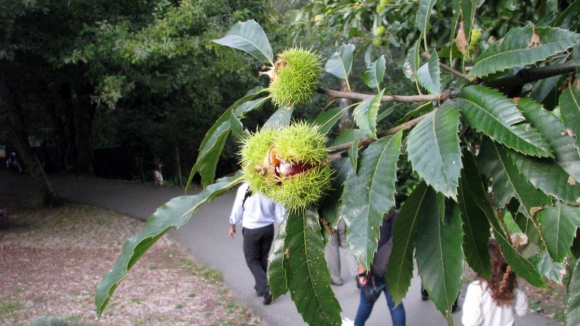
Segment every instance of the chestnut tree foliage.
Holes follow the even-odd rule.
[[[330,278],[323,255],[327,238],[340,219],[345,219],[350,250],[367,269],[377,248],[378,231],[384,214],[395,206],[398,161],[404,153],[421,181],[402,205],[394,232],[394,245],[386,276],[389,292],[399,304],[409,289],[416,259],[419,275],[437,308],[452,325],[451,307],[461,288],[465,262],[483,277],[491,275],[487,243],[493,235],[501,246],[506,259],[516,274],[534,286],[545,287],[547,280],[563,283],[559,271],[580,254],[580,242],[575,238],[580,224],[580,83],[577,72],[580,65],[579,0],[568,2],[545,1],[542,13],[521,7],[521,12],[512,9],[513,2],[463,0],[441,3],[431,0],[410,3],[399,1],[314,1],[302,11],[296,24],[302,26],[326,24],[344,39],[363,37],[373,31],[379,41],[360,51],[355,44],[341,44],[324,63],[325,73],[350,82],[354,57],[363,54],[368,65],[362,79],[372,92],[339,91],[319,88],[318,93],[334,98],[348,98],[354,102],[349,108],[330,104],[311,123],[327,134],[342,116],[352,112],[357,128],[331,141],[328,161],[334,172],[331,190],[314,208],[289,212],[275,240],[268,273],[274,298],[289,292],[304,320],[311,325],[341,325],[340,307],[330,287]],[[98,286],[96,298],[97,312],[101,314],[114,290],[138,258],[168,230],[184,225],[199,206],[245,180],[241,173],[214,181],[216,164],[229,134],[241,139],[249,135],[242,122],[245,115],[270,100],[268,88],[255,87],[225,111],[204,137],[192,175],[199,172],[205,189],[197,195],[176,197],[153,213],[144,231],[129,239],[115,265]],[[253,20],[234,25],[227,34],[214,43],[244,51],[266,65],[274,65],[275,55],[262,28]],[[416,94],[405,95],[390,94],[384,81],[386,58],[380,51],[387,41],[392,46],[408,44],[406,60],[399,65],[416,87]],[[569,277],[566,304],[567,325],[577,325],[580,321],[580,268],[577,263]],[[417,108],[385,129],[376,123],[393,112],[385,103],[414,103]],[[297,107],[280,107],[261,128],[279,128],[289,124]],[[494,20],[492,10],[512,12],[510,20]]]

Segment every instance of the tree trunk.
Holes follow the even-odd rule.
[[[44,205],[54,205],[62,203],[62,200],[55,191],[47,177],[45,172],[37,157],[32,149],[28,140],[28,136],[25,125],[25,120],[21,110],[20,111],[10,97],[10,91],[7,83],[4,77],[0,76],[0,107],[5,108],[7,113],[12,137],[12,141],[17,148],[18,154],[29,173],[33,178],[41,193]]]

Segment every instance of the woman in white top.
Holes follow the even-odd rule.
[[[464,326],[510,326],[514,325],[514,313],[520,316],[526,315],[528,308],[528,302],[527,297],[523,291],[518,288],[517,280],[515,274],[505,261],[500,248],[495,239],[490,239],[488,246],[491,259],[492,270],[490,280],[486,280],[480,276],[468,286],[467,292],[463,306],[462,322]]]

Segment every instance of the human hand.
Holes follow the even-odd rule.
[[[359,285],[362,287],[366,286],[367,282],[367,280],[366,273],[360,273],[357,278]]]
[[[236,232],[236,228],[234,224],[230,224],[229,231],[229,235],[233,240],[234,235]]]

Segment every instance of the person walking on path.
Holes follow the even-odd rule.
[[[162,185],[164,184],[162,172],[162,168],[161,164],[157,164],[154,171],[154,184],[157,185]]]
[[[251,193],[247,183],[243,183],[238,189],[230,217],[229,235],[232,239],[236,231],[236,225],[242,223],[243,245],[243,249],[246,262],[255,280],[255,288],[257,295],[264,297],[263,303],[268,306],[272,301],[272,297],[268,283],[267,276],[267,269],[268,257],[274,236],[274,227],[273,223],[281,223],[285,213],[285,208],[281,205],[271,200],[260,194],[255,194]]]
[[[331,278],[331,284],[339,286],[343,285],[343,281],[341,275],[341,263],[340,248],[348,249],[348,245],[346,239],[346,227],[343,219],[340,220],[337,227],[336,233],[332,234],[328,243],[325,249],[326,251],[326,259]],[[353,256],[349,252],[346,257],[346,262],[351,277],[356,277],[357,263]]]
[[[510,326],[514,325],[514,313],[519,316],[523,316],[527,313],[528,307],[528,302],[526,294],[518,287],[516,276],[511,268],[507,264],[502,254],[500,247],[495,239],[490,239],[488,246],[492,265],[490,281],[478,275],[477,279],[468,286],[463,308],[462,323],[466,326]]]
[[[390,312],[393,326],[405,326],[406,322],[406,316],[404,307],[402,303],[395,307],[395,304],[386,286],[385,276],[386,274],[386,267],[389,260],[393,245],[392,235],[394,226],[396,219],[397,212],[393,207],[388,214],[384,215],[382,224],[380,228],[380,234],[378,247],[373,259],[370,271],[365,271],[363,265],[359,265],[359,276],[358,281],[360,285],[360,301],[354,324],[356,326],[363,326],[371,313],[375,302],[379,297],[381,292],[384,292]]]

